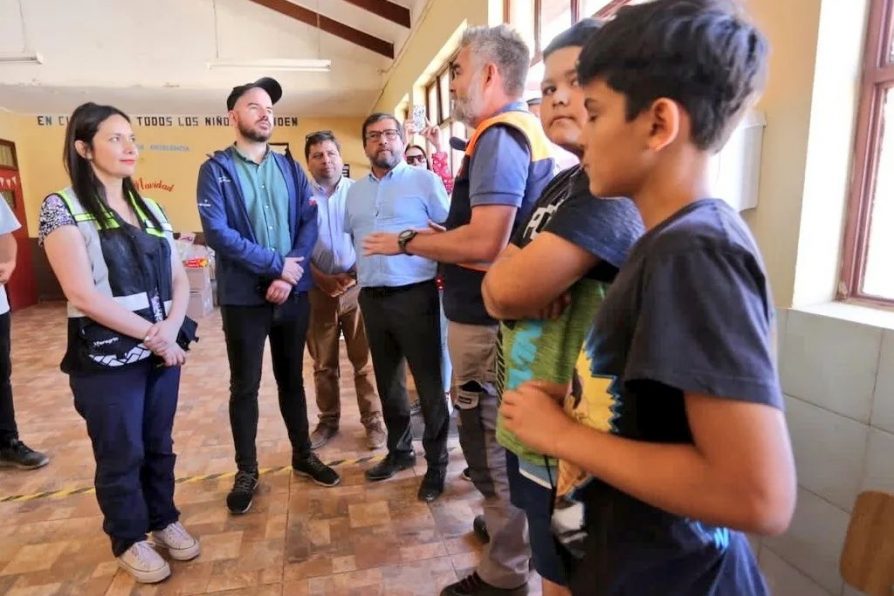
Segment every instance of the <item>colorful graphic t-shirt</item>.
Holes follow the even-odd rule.
[[[568,290],[572,300],[560,317],[554,320],[523,320],[502,322],[500,348],[498,355],[498,390],[517,388],[523,382],[534,379],[556,383],[566,388],[570,382],[581,344],[608,286],[634,243],[642,233],[641,219],[633,203],[627,199],[598,199],[589,193],[587,176],[578,165],[558,174],[545,189],[526,223],[519,228],[512,242],[522,249],[543,230],[552,233],[579,246],[599,259],[599,263]],[[544,485],[552,484],[544,456],[526,447],[504,427],[502,418],[498,418],[497,437],[499,443],[520,457],[520,472]]]
[[[633,440],[684,445],[693,441],[685,410],[684,394],[688,392],[783,407],[775,360],[774,334],[775,318],[764,267],[753,239],[741,218],[723,201],[707,198],[687,206],[640,238],[611,287],[587,335],[576,366],[576,378],[564,408],[582,424]],[[767,591],[743,534],[672,514],[645,503],[562,461],[559,467],[558,499],[553,519],[554,530],[576,562],[569,576],[574,594],[702,595],[707,594],[763,594]]]

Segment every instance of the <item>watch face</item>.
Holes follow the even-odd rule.
[[[405,230],[399,234],[399,239],[402,240],[408,240],[415,236],[415,231],[411,230]]]

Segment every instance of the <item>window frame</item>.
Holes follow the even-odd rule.
[[[428,82],[424,87],[425,104],[427,117],[441,132],[442,145],[441,150],[447,154],[447,162],[451,172],[455,175],[461,166],[461,154],[459,154],[450,147],[449,142],[455,122],[450,109],[450,97],[444,98],[443,93],[442,79],[446,77],[448,90],[452,73],[450,67],[456,56],[452,55]],[[430,155],[432,147],[426,142],[426,150]],[[434,111],[429,100],[432,96],[432,91],[434,100]]]
[[[0,168],[1,167],[18,171],[18,161],[15,143],[11,141],[3,139],[0,139],[0,145],[7,147],[10,151],[12,158],[13,163],[11,167],[0,164]]]
[[[534,0],[533,8],[534,12],[534,46],[532,50],[531,67],[543,59],[542,51],[543,47],[542,41],[543,25],[543,10],[544,0],[539,0]],[[582,16],[590,16],[600,18],[610,18],[623,6],[627,4],[632,0],[609,0],[605,6],[598,10],[595,14]],[[545,0],[547,2],[568,2],[570,7],[572,24],[578,22],[582,17],[581,11],[583,0]],[[505,23],[512,25],[510,18],[513,0],[503,0],[503,14]]]
[[[894,307],[894,297],[873,296],[863,291],[872,219],[872,207],[879,164],[882,136],[884,132],[883,114],[886,92],[894,93],[894,56],[891,51],[894,40],[894,0],[872,0],[870,5],[860,93],[850,191],[848,200],[843,249],[837,296],[838,300],[865,303],[877,306]],[[894,123],[890,124],[888,134],[894,134]]]

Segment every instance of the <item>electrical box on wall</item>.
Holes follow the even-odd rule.
[[[712,159],[710,173],[713,196],[724,199],[739,212],[757,207],[760,175],[762,140],[764,130],[766,126],[766,115],[759,111],[749,111],[745,115],[724,146]]]

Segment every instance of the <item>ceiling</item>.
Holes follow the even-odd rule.
[[[65,0],[0,0],[0,54],[39,52],[44,64],[0,64],[0,108],[23,113],[67,113],[86,100],[112,104],[129,112],[149,114],[224,114],[226,96],[233,86],[271,75],[281,83],[285,94],[275,110],[279,113],[304,117],[358,116],[366,114],[378,97],[394,59],[333,34],[282,13],[319,13],[323,29],[334,30],[355,40],[360,36],[344,29],[345,25],[393,45],[393,56],[398,56],[429,0]],[[216,59],[256,60],[283,58],[320,58],[333,60],[330,73],[263,71],[248,68],[208,70],[207,63]],[[411,28],[382,16],[387,7],[397,14],[409,10]]]

